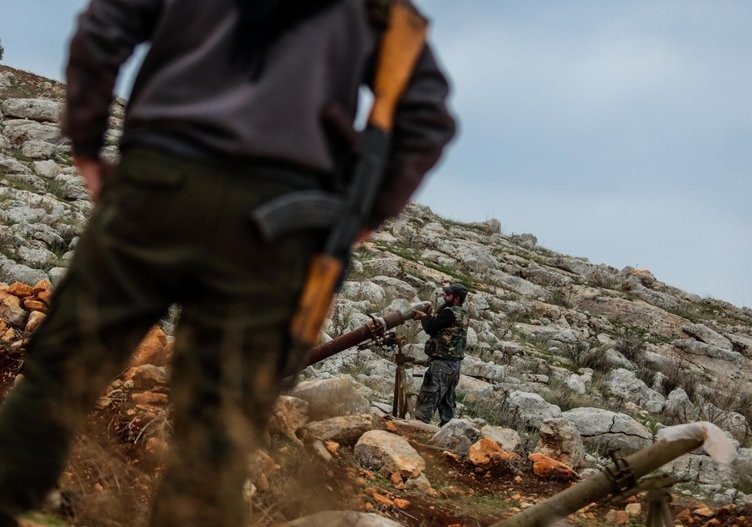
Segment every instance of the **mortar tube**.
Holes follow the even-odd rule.
[[[611,494],[615,494],[626,489],[619,489],[609,474],[603,471],[555,495],[544,502],[534,506],[510,518],[493,524],[488,527],[547,527],[554,522],[571,514],[593,502],[599,501]],[[693,438],[669,441],[661,440],[625,458],[626,465],[630,469],[635,481],[659,468],[670,461],[703,445],[703,439]],[[612,464],[611,470],[615,470]]]
[[[374,335],[374,331],[385,332],[407,321],[415,318],[416,311],[428,312],[431,308],[431,302],[421,302],[404,311],[393,311],[380,318],[376,317],[362,326],[320,345],[310,349],[306,354],[305,366],[309,366],[347,349],[371,339]]]

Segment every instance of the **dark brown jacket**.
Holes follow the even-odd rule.
[[[72,139],[74,153],[96,155],[102,147],[113,86],[120,68],[140,43],[150,43],[150,49],[137,76],[127,109],[121,147],[147,143],[180,153],[206,154],[220,158],[277,161],[321,173],[333,175],[338,162],[333,144],[337,141],[321,117],[327,107],[337,106],[348,124],[355,119],[360,88],[368,83],[381,30],[369,23],[364,0],[341,0],[281,36],[268,51],[262,76],[254,80],[231,59],[238,16],[235,0],[93,0],[80,17],[78,27],[72,39],[67,74],[68,92],[64,133]],[[446,107],[448,83],[436,63],[430,47],[426,46],[398,109],[395,123],[393,152],[382,191],[376,205],[374,223],[399,213],[454,133],[455,124]]]

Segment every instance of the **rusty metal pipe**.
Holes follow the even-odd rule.
[[[408,320],[414,319],[416,311],[430,312],[431,302],[420,302],[403,311],[392,311],[381,317],[375,317],[370,321],[362,326],[311,349],[306,354],[305,366],[309,366],[340,352],[364,342],[401,324]]]

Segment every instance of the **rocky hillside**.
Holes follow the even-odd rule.
[[[346,351],[304,370],[298,385],[279,405],[276,431],[288,449],[307,445],[319,457],[352,460],[353,480],[386,477],[392,493],[413,492],[408,500],[372,490],[354,509],[379,512],[394,511],[392,518],[404,525],[490,525],[493,515],[449,514],[439,521],[414,505],[424,499],[453,497],[436,483],[468,461],[472,447],[485,440],[524,457],[536,450],[562,462],[574,471],[563,479],[579,478],[605,463],[610,452],[625,455],[651,444],[660,428],[690,421],[710,421],[724,430],[739,454],[732,465],[719,465],[700,452],[680,458],[667,468],[679,481],[676,494],[704,500],[714,507],[741,507],[752,503],[752,310],[709,298],[700,298],[665,284],[646,269],[616,268],[541,248],[534,235],[504,233],[497,219],[473,224],[452,221],[415,204],[357,249],[350,273],[330,315],[324,340],[365,324],[369,314],[402,309],[420,300],[435,300],[442,284],[459,280],[471,290],[467,303],[471,316],[468,356],[464,359],[457,420],[443,429],[385,418],[391,407],[395,366],[390,351],[377,346]],[[44,312],[47,281],[54,285],[63,273],[92,204],[70,161],[70,150],[58,129],[62,85],[27,73],[0,66],[0,284],[0,336],[6,369],[13,375],[35,312]],[[129,377],[116,381],[102,401],[100,411],[110,407],[123,417],[120,434],[152,453],[162,451],[165,427],[153,426],[166,415],[165,359],[141,360]],[[518,508],[551,494],[556,488],[540,488],[523,497],[525,462],[507,460],[504,471],[468,470],[520,483],[508,489]],[[424,366],[423,344],[426,338],[416,323],[410,321],[396,330],[404,337],[416,391]],[[374,452],[406,452],[406,446],[424,445],[407,466],[393,466]],[[123,101],[115,101],[106,154],[114,159]],[[257,472],[252,494],[262,502],[270,483],[261,481],[268,468]],[[293,519],[305,511],[286,514],[268,512],[259,525]],[[166,335],[154,330],[162,354],[169,354],[169,322],[165,322]],[[430,455],[437,448],[453,453],[448,459]],[[438,470],[430,462],[451,464]],[[399,498],[413,502],[400,508]],[[695,525],[688,514],[683,524]]]

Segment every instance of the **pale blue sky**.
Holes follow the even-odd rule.
[[[745,0],[587,0],[513,2],[502,0],[416,0],[433,22],[431,38],[454,84],[452,103],[462,128],[442,164],[427,181],[417,198],[443,216],[466,221],[499,218],[506,233],[532,232],[542,246],[619,268],[628,265],[650,269],[658,279],[696,294],[723,299],[738,305],[752,307],[752,203],[752,66],[752,2]],[[62,76],[66,42],[84,0],[0,0],[0,38],[5,46],[5,64],[60,80]]]

